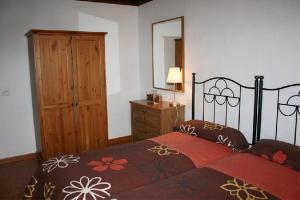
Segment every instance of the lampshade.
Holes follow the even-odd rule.
[[[167,81],[165,82],[170,83],[182,83],[182,75],[181,71],[179,67],[170,67],[168,73]]]

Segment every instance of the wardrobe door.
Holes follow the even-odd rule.
[[[75,124],[73,102],[73,87],[71,45],[71,37],[63,35],[53,35],[35,35],[34,38],[35,56],[36,68],[36,77],[39,100],[40,120],[41,125],[42,149],[43,159],[47,159],[59,155],[77,152]]]
[[[77,137],[78,151],[80,152],[92,149],[100,148],[106,146],[108,142],[107,133],[107,119],[106,96],[105,64],[104,62],[105,58],[104,51],[104,35],[84,36],[72,36],[72,49],[74,73],[75,95],[76,108],[75,115],[76,119]]]

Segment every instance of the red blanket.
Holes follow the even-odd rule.
[[[282,199],[289,200],[293,200],[300,199],[300,173],[294,170],[267,160],[261,158],[257,156],[245,153],[226,158],[218,161],[213,164],[209,165],[209,167],[221,172],[243,180],[260,188]]]
[[[189,157],[198,168],[202,166],[223,158],[233,154],[232,150],[220,144],[214,143],[210,141],[203,139],[184,134],[175,132],[164,135],[163,137],[157,137],[150,140],[178,150],[181,153]]]
[[[296,200],[300,199],[300,174],[299,172],[277,164],[253,155],[240,153],[220,160],[198,169],[194,169],[189,171],[169,178],[156,183],[115,195],[114,198],[121,200],[130,200],[137,199],[150,200],[155,199],[163,200],[175,199],[186,200],[210,200],[225,199],[254,200],[264,199],[273,200],[281,199],[288,200]]]

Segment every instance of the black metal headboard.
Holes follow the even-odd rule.
[[[295,84],[287,85],[282,87],[274,88],[264,88],[263,85],[263,78],[259,80],[260,89],[259,90],[260,96],[259,94],[261,100],[258,104],[258,120],[257,137],[257,141],[259,141],[261,137],[262,110],[263,109],[262,100],[262,99],[266,99],[265,98],[266,93],[275,93],[276,99],[275,98],[276,103],[276,107],[274,109],[276,112],[275,130],[274,139],[277,140],[278,136],[278,125],[279,125],[281,121],[280,121],[279,117],[282,116],[286,118],[291,118],[294,133],[293,141],[294,139],[294,145],[296,145],[297,139],[297,132],[300,114],[300,82],[299,84]],[[293,111],[288,112],[285,110],[283,110],[283,107],[288,107],[289,109]],[[294,100],[298,100],[299,101],[294,101]],[[268,122],[268,126],[270,125]]]
[[[217,77],[211,78],[201,82],[196,82],[196,73],[192,73],[192,119],[195,119],[195,103],[196,85],[202,85],[202,119],[205,120],[205,103],[212,104],[213,106],[213,122],[215,122],[216,114],[216,106],[225,106],[225,126],[227,126],[228,112],[228,107],[237,108],[238,110],[238,130],[240,130],[241,113],[242,93],[242,89],[252,90],[254,93],[253,100],[254,98],[253,106],[254,104],[253,117],[253,129],[252,144],[254,144],[256,140],[257,126],[257,120],[259,119],[258,110],[258,105],[261,101],[259,97],[260,97],[259,89],[261,76],[255,76],[255,82],[254,87],[245,86],[231,79],[223,77]],[[232,89],[228,84],[234,85],[238,91]],[[209,82],[210,84],[208,88],[206,86]],[[235,103],[234,103],[230,100],[235,100]],[[222,87],[219,86],[222,84]],[[207,98],[210,97],[210,99]]]

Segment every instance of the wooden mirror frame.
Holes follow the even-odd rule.
[[[182,58],[181,64],[182,76],[182,83],[178,84],[176,84],[176,92],[181,92],[183,93],[185,89],[185,58],[185,50],[184,46],[185,42],[184,31],[184,16],[180,16],[180,17],[173,18],[152,23],[152,76],[153,88],[162,90],[171,91],[175,91],[172,89],[155,87],[154,82],[155,77],[154,76],[154,26],[158,24],[166,22],[180,19],[181,23],[181,30],[182,46],[181,50]]]

